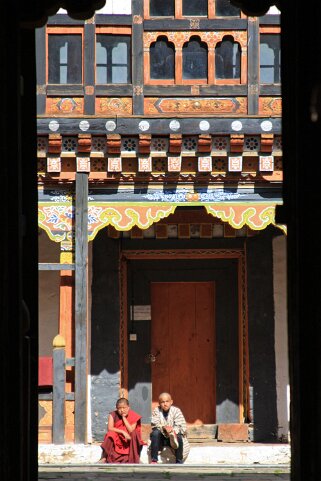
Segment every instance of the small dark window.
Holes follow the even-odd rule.
[[[240,72],[241,52],[240,45],[234,41],[233,37],[228,36],[223,38],[222,42],[218,43],[215,49],[215,75],[217,79],[236,79],[240,78]]]
[[[150,0],[150,15],[153,16],[174,16],[174,5],[175,1],[173,0]]]
[[[131,82],[130,55],[130,36],[119,35],[98,34],[96,40],[96,84],[123,84]]]
[[[208,0],[183,0],[182,10],[183,16],[207,16],[208,14]]]
[[[57,34],[50,34],[48,37],[48,82],[51,84],[82,84],[82,38],[80,34],[61,35]]]
[[[208,53],[206,44],[202,42],[196,37],[191,37],[190,41],[183,46],[183,79],[207,79],[208,61]]]
[[[276,34],[260,34],[260,83],[267,84],[280,83],[281,52],[280,47],[280,35]]]
[[[230,0],[216,0],[215,8],[215,12],[216,16],[240,16],[240,8],[239,8],[235,6],[230,3]]]
[[[175,73],[175,54],[174,45],[168,41],[166,37],[160,37],[157,41],[151,44],[150,51],[150,79],[174,79]]]

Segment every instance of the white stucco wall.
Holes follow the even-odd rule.
[[[288,347],[287,324],[287,280],[286,257],[286,236],[278,236],[273,239],[273,267],[274,289],[275,321],[275,350],[276,372],[277,401],[278,423],[278,434],[279,438],[285,441],[289,439],[289,378]]]

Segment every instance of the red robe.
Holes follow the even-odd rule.
[[[141,440],[141,416],[132,410],[129,410],[127,418],[130,425],[136,423],[136,428],[131,434],[131,440],[127,440],[122,434],[112,431],[106,433],[104,440],[101,446],[104,452],[103,456],[106,457],[106,463],[140,463],[140,455],[142,447],[145,443]],[[109,414],[113,417],[114,423],[114,427],[128,432],[121,416],[115,410]]]

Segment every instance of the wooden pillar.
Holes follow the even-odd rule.
[[[88,249],[88,174],[83,172],[76,172],[76,179],[75,220],[75,443],[87,443],[87,283]]]
[[[132,29],[132,55],[135,60],[132,66],[133,101],[133,115],[140,115],[144,114],[144,99],[143,84],[144,80],[143,63],[144,52],[143,49],[143,3],[139,0],[133,0],[132,3],[133,24]]]
[[[249,115],[257,115],[259,107],[259,81],[258,77],[259,65],[259,20],[254,17],[248,17],[248,53],[247,57],[248,61],[248,112]]]
[[[65,340],[61,335],[57,335],[53,341],[53,412],[52,435],[53,444],[64,444],[65,440],[65,376],[66,378],[65,369]]]
[[[62,270],[60,273],[60,293],[59,300],[60,298],[59,315],[59,334],[63,336],[65,340],[66,357],[70,358],[74,356],[74,339],[75,335],[74,322],[74,306],[75,282],[73,270]],[[66,377],[66,392],[70,392],[74,391],[74,386],[73,369],[71,366],[67,368]],[[60,255],[60,260],[61,264],[73,264],[74,251],[62,251]]]

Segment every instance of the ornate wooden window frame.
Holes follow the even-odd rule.
[[[82,66],[81,79],[82,79],[81,83],[76,85],[80,86],[84,85],[84,64],[85,60],[84,49],[84,28],[77,26],[60,27],[54,26],[47,26],[46,29],[46,85],[70,85],[68,84],[48,84],[49,76],[49,52],[48,43],[49,35],[72,35],[81,34],[82,46]]]
[[[247,31],[241,30],[223,30],[215,32],[199,31],[172,31],[144,32],[144,83],[151,85],[160,85],[164,84],[169,85],[173,84],[173,80],[150,79],[150,47],[152,43],[156,42],[159,37],[166,37],[168,41],[175,45],[175,85],[181,85],[210,84],[217,85],[238,84],[245,85],[247,82]],[[215,79],[215,49],[217,44],[223,40],[225,36],[231,36],[235,42],[239,43],[241,50],[241,74],[239,79]],[[208,76],[207,80],[203,79],[183,80],[183,74],[182,70],[183,56],[182,50],[185,43],[189,41],[191,37],[198,37],[200,41],[207,44],[208,52]]]
[[[188,260],[201,259],[237,259],[238,271],[238,326],[239,348],[239,422],[244,423],[249,417],[249,363],[248,340],[247,288],[246,254],[246,249],[183,249],[161,250],[122,250],[120,258],[120,364],[120,396],[128,396],[128,311],[127,280],[128,260],[153,260],[184,259]]]
[[[115,27],[103,26],[97,25],[95,31],[95,50],[94,59],[95,79],[95,83],[98,87],[106,85],[110,86],[115,85],[122,85],[127,86],[132,84],[132,81],[127,83],[119,84],[115,83],[99,84],[96,83],[97,70],[96,69],[96,51],[97,39],[97,35],[103,34],[110,35],[121,35],[130,37],[130,41],[132,46],[132,27]],[[132,61],[131,56],[128,60],[128,65],[130,68],[131,76],[132,78],[132,67],[131,63]]]
[[[259,57],[258,68],[259,68],[258,77],[260,79],[260,38],[261,34],[281,35],[281,27],[277,26],[260,26],[259,31],[259,48],[258,53]],[[259,82],[261,86],[268,85],[270,84],[268,84],[260,83],[260,80],[259,81]],[[272,84],[275,85],[281,85],[279,84]],[[282,58],[281,61],[282,63]]]
[[[171,18],[179,19],[198,18],[203,19],[201,18],[207,19],[222,18],[226,19],[231,18],[247,18],[245,14],[241,11],[239,16],[231,16],[217,17],[215,12],[216,4],[215,0],[208,0],[208,12],[207,16],[187,16],[183,15],[183,0],[173,0],[174,4],[174,17],[171,16],[167,17],[165,16],[160,18]],[[144,0],[144,18],[147,19],[159,18],[160,17],[154,17],[150,15],[150,0]]]

